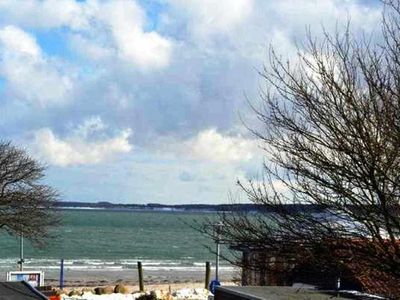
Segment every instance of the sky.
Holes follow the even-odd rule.
[[[0,0],[0,137],[29,152],[31,156],[48,166],[45,182],[60,190],[61,200],[90,202],[187,204],[202,203],[229,203],[231,194],[246,203],[246,199],[236,185],[237,181],[258,180],[262,175],[262,164],[266,159],[259,142],[244,126],[262,129],[248,103],[260,105],[259,93],[266,87],[259,73],[268,61],[268,49],[272,46],[284,59],[294,57],[297,44],[300,48],[308,27],[316,37],[321,35],[322,27],[331,32],[350,21],[353,31],[369,33],[379,30],[382,6],[378,0],[135,0],[84,1],[64,0]]]

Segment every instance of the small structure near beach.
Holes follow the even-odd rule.
[[[242,252],[242,286],[291,286],[297,283],[307,284],[319,289],[328,290],[348,290],[357,291],[389,298],[400,295],[400,284],[397,279],[392,277],[391,275],[379,270],[374,270],[367,272],[355,261],[342,267],[340,276],[333,271],[319,269],[312,261],[305,261],[300,264],[295,264],[288,260],[273,253],[267,253],[262,250],[254,248],[236,246],[232,248]]]
[[[339,277],[334,271],[322,270],[315,265],[313,261],[307,260],[300,264],[295,264],[286,258],[254,248],[236,246],[232,249],[242,252],[242,286],[291,286],[296,283],[300,283],[314,286],[316,288],[327,290],[350,290],[379,296],[392,298],[400,295],[400,284],[397,279],[392,277],[391,275],[380,270],[369,270],[366,273],[364,269],[357,261],[350,262],[341,267],[341,272]]]

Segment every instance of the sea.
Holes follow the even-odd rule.
[[[155,283],[200,281],[204,279],[205,262],[209,260],[214,268],[215,255],[207,248],[215,248],[214,242],[191,227],[197,223],[217,217],[216,213],[204,212],[160,211],[124,211],[93,209],[65,209],[60,212],[62,220],[61,224],[54,232],[56,237],[47,241],[43,248],[33,247],[28,241],[24,239],[24,269],[45,271],[45,280],[57,282],[60,272],[60,261],[64,258],[64,272],[65,280],[79,284],[95,285],[99,282],[136,282],[138,278],[137,273],[137,262],[141,261],[147,282]],[[20,239],[4,233],[0,233],[0,280],[4,280],[8,271],[17,270],[20,251]],[[237,275],[237,269],[228,262],[221,259],[220,266],[220,279],[228,281]],[[221,251],[229,256],[228,249],[222,246]]]

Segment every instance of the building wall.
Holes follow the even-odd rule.
[[[265,286],[290,286],[294,283],[305,283],[327,289],[335,289],[337,286],[337,280],[338,276],[334,273],[330,274],[326,271],[322,271],[319,267],[306,263],[300,266],[286,261],[284,259],[275,257],[264,252],[254,251],[244,251],[242,257],[242,262],[243,266],[242,271],[242,285]],[[341,276],[341,288],[346,289],[353,289],[360,290],[361,287],[350,272],[344,272]]]
[[[242,285],[252,285],[263,286],[267,285],[272,286],[287,286],[292,284],[292,274],[291,272],[294,266],[280,260],[275,257],[262,252],[248,251],[243,253],[242,260],[243,267],[242,270]]]

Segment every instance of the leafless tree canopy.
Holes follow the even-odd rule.
[[[49,186],[41,183],[41,180],[44,176],[44,167],[26,154],[24,150],[19,149],[7,142],[0,142],[0,228],[11,234],[16,235],[24,234],[23,236],[35,242],[42,242],[48,235],[48,230],[50,226],[57,224],[58,219],[51,207],[57,198],[57,192]]]
[[[400,1],[386,1],[380,38],[359,38],[351,34],[351,24],[345,30],[332,35],[325,32],[323,39],[316,39],[309,33],[306,46],[300,48],[295,59],[286,61],[271,49],[269,65],[260,73],[268,87],[261,95],[263,107],[253,109],[264,127],[252,131],[261,141],[266,154],[264,183],[240,183],[251,201],[262,206],[259,213],[251,216],[240,213],[225,214],[220,217],[224,223],[223,237],[230,245],[243,245],[260,249],[284,258],[299,262],[310,257],[324,265],[336,266],[353,261],[364,264],[366,268],[381,268],[400,279],[400,43]],[[309,204],[315,209],[294,209],[286,204]],[[285,184],[284,191],[273,188],[277,182]]]

